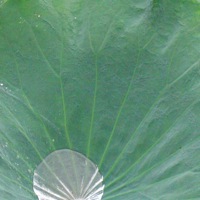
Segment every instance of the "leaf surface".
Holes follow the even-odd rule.
[[[47,0],[14,1],[9,0],[0,2],[0,131],[0,193],[3,199],[28,199],[33,200],[37,199],[33,191],[33,172],[45,157],[57,149],[71,149],[81,153],[97,164],[104,178],[105,188],[103,200],[113,199],[117,200],[126,199],[150,200],[199,199],[200,185],[200,100],[200,17],[200,6],[199,1],[141,0],[114,1],[70,0]]]

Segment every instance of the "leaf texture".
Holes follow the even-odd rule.
[[[11,200],[20,199],[37,200],[33,190],[33,174],[35,169],[44,158],[55,150],[70,149],[81,153],[97,164],[104,178],[105,190],[103,200],[116,199],[137,200],[169,200],[200,199],[200,100],[200,25],[200,5],[198,0],[187,1],[183,0],[172,1],[150,0],[103,1],[85,0],[46,0],[14,1],[8,0],[0,2],[0,193],[2,198]]]

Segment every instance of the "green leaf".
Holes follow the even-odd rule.
[[[198,0],[179,0],[175,1],[147,0],[106,1],[84,0],[34,0],[24,1],[5,0],[0,2],[0,193],[2,199],[36,200],[37,198],[33,191],[33,172],[46,156],[58,149],[71,149],[84,155],[97,164],[104,179],[105,189],[103,200],[113,199],[117,200],[128,199],[148,200],[152,199],[167,200],[199,199],[200,189],[200,28],[200,5]]]

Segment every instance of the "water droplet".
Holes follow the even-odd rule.
[[[42,16],[38,15],[38,19],[39,18]]]
[[[77,17],[74,17],[74,19],[77,19]]]
[[[33,184],[33,188],[35,193],[40,200],[43,199],[49,200],[52,199],[61,199],[72,200],[70,199],[79,200],[101,200],[103,195],[104,188],[103,181],[103,176],[99,172],[98,167],[91,161],[83,155],[77,152],[70,150],[64,149],[66,150],[59,150],[52,153],[44,159],[34,172]]]
[[[0,83],[0,86],[3,86],[3,83]]]

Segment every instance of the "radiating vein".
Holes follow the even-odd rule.
[[[200,166],[195,166],[194,168],[190,169],[190,170],[191,171],[182,172],[182,173],[176,174],[173,176],[168,177],[154,183],[150,184],[146,186],[140,187],[136,189],[131,189],[127,191],[123,192],[118,192],[117,194],[113,195],[109,195],[103,199],[107,200],[118,197],[119,196],[127,195],[128,194],[140,192],[148,189],[152,188],[152,186],[159,184],[160,184],[165,181],[168,180],[173,179],[171,178],[175,178],[178,177],[176,178],[182,177],[183,174],[187,174],[192,172],[189,172],[194,170],[199,167],[200,167]],[[193,141],[192,143],[194,143]]]
[[[133,139],[135,135],[145,123],[146,119],[148,118],[152,111],[159,102],[161,97],[167,89],[170,89],[176,82],[180,80],[185,76],[193,69],[199,64],[199,60],[193,64],[190,66],[189,66],[187,70],[180,75],[173,81],[169,84],[164,87],[159,94],[155,100],[152,105],[147,112],[141,121],[138,126],[132,134],[131,138],[129,140],[125,146],[123,148],[121,152],[116,159],[111,168],[108,172],[106,176],[105,175],[105,179],[107,178],[116,166],[120,160],[121,158],[121,157],[128,147],[130,143]]]
[[[96,103],[97,94],[98,80],[98,68],[97,61],[97,57],[95,57],[95,80],[94,93],[93,100],[92,109],[91,118],[89,132],[88,142],[87,149],[87,155],[89,158],[90,154],[90,151],[92,136],[93,127],[94,123],[94,118]]]
[[[61,80],[60,81],[61,91],[62,103],[63,109],[64,123],[64,127],[66,136],[67,142],[70,148],[72,148],[72,144],[70,138],[67,125],[67,118],[66,107],[64,93],[63,84]]]
[[[108,188],[116,182],[117,182],[127,175],[136,165],[136,164],[140,163],[140,162],[151,150],[155,148],[155,146],[159,144],[159,142],[161,142],[175,125],[182,119],[195,104],[199,102],[199,100],[195,100],[195,101],[185,108],[184,110],[173,122],[163,134],[161,134],[161,136],[141,155],[130,167],[117,178],[115,179],[107,185],[107,189]],[[117,190],[130,183],[128,180],[127,182],[125,182],[121,185],[113,190],[112,192],[116,191]]]
[[[106,34],[105,34],[101,44],[99,47],[98,52],[97,50],[98,55],[104,47],[107,39],[111,30],[112,30],[112,26],[114,25],[116,18],[117,17],[121,14],[122,10],[120,7],[120,10],[117,11],[109,25],[109,27],[107,29]]]
[[[15,116],[10,110],[11,109],[7,108],[8,107],[4,105],[4,109],[8,110],[7,111],[12,117],[16,126],[16,127],[20,132],[32,146],[35,151],[40,159],[42,160],[43,159],[40,153],[33,143],[32,142],[28,136],[26,132],[18,120]]]
[[[121,115],[122,110],[124,106],[130,91],[132,84],[133,78],[135,73],[133,73],[133,75],[130,82],[126,93],[124,97],[118,112],[116,119],[114,124],[109,138],[104,151],[99,164],[100,165],[98,165],[100,169],[102,165],[104,160],[109,147],[110,147],[110,144],[112,139],[117,125],[120,117]],[[135,72],[135,70],[133,71]]]
[[[36,147],[31,141],[27,134],[17,119],[11,111],[5,106],[4,107],[7,111],[14,119],[14,124],[15,122],[17,126],[16,127],[20,132],[32,146],[36,153],[40,159],[41,160],[43,160],[43,158],[40,153]],[[54,174],[49,167],[48,165],[47,168],[52,175],[54,175]],[[65,187],[64,185],[61,186]],[[24,177],[25,179],[27,178],[25,177]]]
[[[114,189],[109,191],[107,194],[108,195],[115,193],[124,187],[133,183],[140,179],[144,176],[150,172],[154,169],[160,167],[160,165],[162,165],[168,160],[173,157],[181,151],[180,149],[177,149],[174,153],[167,157],[163,160],[154,165],[150,168],[137,176],[136,176],[132,179],[122,185],[121,185],[118,187]],[[133,191],[139,191],[139,189],[135,190]],[[193,142],[189,143],[191,144],[195,143]],[[164,180],[163,178],[162,180]]]
[[[25,180],[30,184],[32,184],[32,181],[31,181],[25,176],[15,167],[14,163],[12,163],[7,159],[4,158],[3,160],[7,163],[7,165],[14,169],[20,176],[24,178],[24,180]],[[3,158],[3,157],[2,156],[2,158]]]
[[[30,29],[31,32],[34,39],[36,45],[39,51],[47,65],[51,71],[55,76],[55,77],[59,78],[59,76],[52,66],[47,58],[44,53],[39,44],[36,36],[34,32],[32,27],[27,20],[24,19],[26,23]]]
[[[27,104],[25,104],[30,110],[34,115],[40,122],[49,141],[49,143],[55,151],[55,147],[53,142],[52,144],[51,138],[46,126],[38,113],[36,113],[31,104],[31,103],[28,98],[25,92],[23,87],[21,75],[19,69],[19,65],[16,59],[14,52],[12,52],[13,58],[14,59],[17,73],[19,82],[20,84],[20,88],[23,94],[23,96]],[[31,26],[30,26],[27,21],[27,23],[30,27],[31,31],[32,32],[37,46],[40,51],[40,53],[41,53],[43,57],[45,57],[47,63],[50,68],[52,68],[50,64],[45,56],[42,51],[34,33]],[[12,49],[13,49],[10,45],[10,43],[8,42],[6,37],[4,35],[4,38],[11,50]]]
[[[86,154],[88,158],[90,155],[90,151],[91,145],[92,135],[94,120],[94,116],[96,104],[97,89],[98,83],[98,67],[97,62],[98,56],[96,54],[94,47],[92,43],[91,33],[89,29],[88,34],[88,35],[90,47],[94,55],[95,63],[95,78],[94,91],[92,107],[91,114],[90,124],[89,131],[89,135],[87,145],[87,150]]]
[[[10,182],[15,184],[22,188],[28,192],[32,195],[34,194],[33,191],[23,185],[16,181],[15,181],[12,179],[8,177],[1,173],[0,172],[0,176],[6,179]],[[9,190],[8,192],[10,192]]]
[[[58,132],[59,132],[59,130],[57,126],[43,115],[41,113],[37,113],[34,109],[32,111],[30,108],[27,104],[15,95],[0,88],[0,90],[4,92],[4,94],[10,97],[15,100],[22,105],[29,111],[31,112],[31,114],[39,120],[39,118],[41,118],[41,122],[45,125],[43,126],[46,126],[43,121],[43,120],[47,122],[52,128]],[[14,86],[10,84],[11,83],[5,82],[12,87]],[[35,116],[39,115],[38,118]],[[17,87],[16,89],[18,89]]]
[[[153,35],[148,42],[144,45],[142,49],[140,48],[139,47],[139,40],[138,42],[138,46],[139,50],[138,55],[136,61],[136,65],[133,71],[133,73],[130,81],[129,84],[128,88],[125,94],[121,104],[118,111],[117,116],[114,123],[112,130],[104,151],[99,164],[99,168],[101,168],[102,165],[104,160],[109,147],[115,132],[115,130],[116,128],[120,117],[123,109],[126,102],[131,89],[132,85],[135,75],[136,72],[139,66],[139,61],[141,54],[142,50],[146,48],[152,40],[154,35]]]
[[[20,73],[18,64],[15,58],[14,57],[16,64],[17,71],[18,75],[18,78],[20,82],[21,92],[22,90],[23,96],[24,98],[27,103],[27,105],[36,118],[39,120],[42,125],[42,126],[47,137],[50,145],[51,145],[54,150],[55,150],[54,142],[53,144],[49,133],[46,126],[38,113],[36,113],[31,104],[31,103],[28,98],[23,88],[22,83],[21,75]]]
[[[21,160],[25,163],[28,168],[28,169],[32,169],[32,167],[23,157],[20,153],[15,150],[15,148],[12,148],[12,152],[13,150],[16,154],[17,155],[18,155]],[[0,129],[1,136],[0,137],[2,137],[4,141],[5,141],[12,144],[12,143],[7,137],[5,133]]]
[[[39,51],[43,57],[47,65],[51,70],[55,76],[59,79],[61,90],[62,103],[63,107],[64,123],[64,127],[67,139],[68,144],[71,149],[72,147],[72,145],[70,140],[69,133],[67,128],[67,124],[66,109],[65,99],[64,95],[64,91],[63,84],[61,76],[61,68],[63,56],[63,52],[64,48],[62,43],[62,47],[60,61],[60,75],[58,74],[57,73],[51,65],[43,52],[38,42],[34,32],[31,25],[26,21],[26,22],[30,28],[31,31],[34,37],[36,45],[37,45]]]
[[[188,68],[186,69],[188,70],[186,70],[179,76],[173,81],[167,86],[170,87],[180,80],[181,79],[186,75],[193,69],[197,67],[200,62],[200,59],[194,63]]]
[[[62,39],[61,46],[62,44],[61,48],[60,63],[60,73],[59,78],[61,93],[62,104],[63,110],[63,120],[65,133],[67,142],[70,148],[72,148],[72,145],[68,129],[67,122],[67,110],[65,98],[64,92],[64,88],[62,78],[62,69],[63,61],[64,45],[64,34],[62,29]]]

